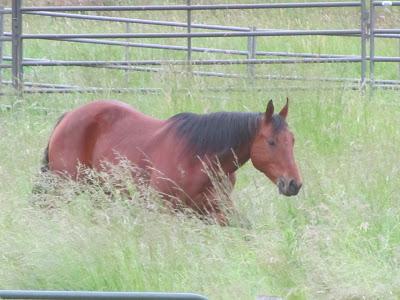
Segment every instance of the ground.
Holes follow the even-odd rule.
[[[288,81],[221,79],[191,78],[183,69],[173,74],[170,69],[158,74],[141,72],[129,74],[100,69],[64,68],[26,68],[25,80],[80,84],[84,86],[107,86],[155,87],[163,89],[160,94],[113,94],[109,92],[88,94],[1,96],[0,104],[0,287],[7,289],[45,289],[143,291],[181,291],[202,293],[212,299],[253,299],[258,295],[276,295],[291,299],[397,299],[400,295],[400,212],[398,191],[400,170],[398,151],[400,147],[400,108],[398,91],[385,90],[368,91],[363,95],[360,91],[349,89],[347,84],[330,85],[312,81],[306,84]],[[164,119],[183,110],[200,113],[215,111],[262,111],[271,97],[279,108],[285,103],[287,95],[291,100],[288,122],[296,137],[295,154],[305,183],[298,196],[289,198],[279,195],[276,187],[249,164],[238,170],[238,183],[232,196],[239,210],[239,217],[249,221],[248,227],[223,227],[207,224],[195,218],[167,213],[157,206],[157,198],[150,192],[145,199],[127,200],[115,190],[112,198],[95,184],[89,186],[70,182],[64,183],[44,200],[54,202],[55,208],[48,210],[31,204],[37,197],[31,192],[37,182],[43,152],[54,124],[62,113],[94,99],[117,99],[128,103],[147,114]],[[123,51],[103,51],[108,48],[56,43],[58,47],[49,47],[50,42],[33,41],[26,44],[25,57],[110,59],[123,57]],[[259,42],[259,48],[310,51],[320,47],[319,53],[341,53],[358,52],[359,40],[347,40],[324,37],[312,38],[294,38],[290,44],[287,38]],[[296,66],[257,66],[255,72],[314,76],[359,76],[359,64],[342,65]],[[299,15],[286,24],[283,11],[275,11],[274,18],[266,19],[256,26],[293,27],[308,27],[321,21],[319,14]],[[45,32],[49,28],[59,31],[81,31],[81,23],[29,18],[25,26],[29,32]],[[356,18],[350,12],[321,15],[325,25],[350,26]],[[397,79],[397,65],[382,64],[377,67],[381,78]],[[246,40],[233,39],[212,47],[245,47]],[[244,14],[228,14],[224,21],[231,22],[235,16],[241,25],[252,15]],[[378,49],[384,55],[394,55],[397,46],[391,42]],[[163,54],[134,50],[135,59]],[[241,87],[240,91],[211,92],[212,87],[224,88]],[[219,15],[200,16],[214,23]],[[232,67],[235,72],[246,72],[244,67]],[[104,31],[105,27],[91,30]]]

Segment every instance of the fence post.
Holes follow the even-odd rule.
[[[188,71],[191,72],[192,70],[191,64],[192,56],[192,40],[190,36],[188,36],[187,41],[187,53]],[[188,5],[187,14],[187,33],[190,34],[192,30],[192,12],[189,8],[191,5],[191,0],[187,0],[187,7]]]
[[[366,84],[366,79],[367,57],[367,45],[368,27],[368,23],[369,17],[367,8],[366,4],[366,0],[361,0],[361,23],[360,21],[361,27],[361,77],[360,88],[363,94],[365,92]]]
[[[398,48],[399,46],[398,50],[398,54],[400,58],[400,37],[398,40]],[[399,61],[398,68],[398,74],[400,78],[400,63]]]
[[[126,62],[130,61],[130,50],[129,46],[125,46],[125,60]],[[127,86],[129,86],[129,72],[130,72],[127,68],[125,71],[125,81]],[[130,23],[126,23],[125,30],[126,28],[126,33],[130,33]],[[128,63],[127,65],[128,69],[130,65]],[[129,39],[126,39],[127,42],[129,42]]]
[[[247,57],[249,59],[255,59],[256,57],[256,37],[254,36],[248,36],[248,43],[247,47],[248,52]],[[249,64],[247,65],[248,77],[252,80],[253,80],[255,76],[255,65],[253,64]],[[250,32],[254,32],[256,31],[256,27],[251,27],[250,30]]]
[[[375,9],[374,0],[370,0],[370,54],[369,52],[370,58],[370,84],[371,90],[374,89],[375,83],[374,70],[374,66],[375,46],[375,36],[374,38],[375,30]]]
[[[12,0],[12,85],[19,93],[22,92],[23,82],[23,77],[22,54],[22,40],[21,36],[22,32],[22,19],[21,4],[22,0]]]
[[[2,38],[4,37],[4,6],[0,6],[1,13],[0,14],[0,65],[4,64],[3,63],[3,42]],[[3,80],[2,68],[0,66],[0,87],[2,86]]]

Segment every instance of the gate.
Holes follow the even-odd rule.
[[[172,293],[150,292],[108,292],[86,291],[46,291],[24,290],[0,290],[0,299],[37,299],[68,300],[66,299],[97,300],[111,299],[120,300],[208,300],[203,296],[190,293]]]
[[[100,87],[86,87],[28,82],[23,81],[23,67],[70,66],[97,67],[150,72],[158,72],[157,66],[168,65],[190,65],[189,71],[195,76],[211,76],[233,78],[247,77],[304,81],[313,80],[350,83],[352,88],[364,90],[366,86],[388,88],[400,88],[400,80],[375,80],[375,64],[382,62],[400,62],[400,57],[383,57],[375,55],[376,38],[400,39],[400,29],[376,29],[376,11],[378,7],[392,8],[400,5],[400,1],[381,1],[371,0],[331,2],[244,4],[226,4],[192,5],[191,0],[187,0],[186,5],[105,6],[67,6],[23,7],[22,0],[12,0],[12,8],[3,8],[1,16],[12,13],[12,32],[3,32],[2,21],[0,28],[0,68],[12,68],[12,76],[10,84],[19,92],[82,92],[102,91]],[[339,8],[359,8],[360,27],[340,30],[282,30],[202,24],[192,23],[192,15],[198,11],[221,10],[268,10],[280,9]],[[157,49],[165,51],[185,51],[188,57],[184,60],[135,60],[115,61],[71,61],[32,59],[23,58],[23,41],[32,39],[53,40],[78,43],[85,43]],[[145,24],[158,26],[187,28],[185,33],[164,32],[160,33],[131,33],[69,34],[26,34],[22,32],[23,17],[28,14],[46,17],[81,19],[105,22],[121,22],[127,24]],[[360,50],[358,54],[346,55],[257,51],[257,37],[281,36],[322,36],[335,36],[356,37],[360,39]],[[360,78],[307,78],[292,76],[281,76],[266,74],[255,74],[253,66],[259,64],[316,64],[355,63],[360,65]],[[186,11],[186,22],[172,22],[94,15],[84,15],[73,12],[148,11]],[[241,50],[192,47],[192,40],[206,37],[242,37],[247,39],[247,49]],[[197,71],[195,67],[206,65],[247,65],[247,74],[235,74],[223,72]],[[121,39],[132,39],[139,40],[145,38],[177,38],[186,40],[186,46],[182,46],[121,41]],[[193,52],[206,53],[220,53],[230,57],[226,59],[192,59]],[[11,58],[3,57],[2,43],[12,41],[12,54]],[[115,89],[116,92],[133,91],[128,88]],[[139,91],[157,92],[159,90],[142,88]],[[193,29],[204,29],[208,31],[193,32]],[[267,58],[273,56],[280,58]]]

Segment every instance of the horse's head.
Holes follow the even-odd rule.
[[[261,123],[258,132],[253,141],[250,154],[253,165],[267,176],[272,182],[276,183],[281,193],[287,196],[297,195],[302,185],[302,180],[297,166],[293,154],[294,138],[293,133],[289,130],[286,122],[286,118],[288,113],[288,101],[279,114],[274,114],[274,107],[271,99],[268,103],[266,111],[261,119]]]

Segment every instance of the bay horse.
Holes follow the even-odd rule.
[[[287,196],[297,195],[302,185],[302,180],[293,155],[294,137],[287,125],[288,101],[278,114],[274,114],[273,100],[269,100],[265,113],[240,112],[218,112],[200,115],[192,113],[179,113],[164,121],[146,115],[121,102],[110,100],[102,100],[89,103],[64,114],[57,123],[49,140],[45,153],[42,170],[65,174],[74,179],[78,177],[78,168],[80,164],[99,171],[106,161],[115,165],[123,156],[140,170],[140,175],[170,203],[175,199],[179,199],[185,206],[205,216],[209,216],[222,225],[228,225],[227,217],[215,196],[215,187],[208,174],[204,171],[205,165],[212,168],[218,163],[222,172],[226,174],[233,187],[235,183],[235,171],[250,159],[254,166],[278,186],[279,192]]]

